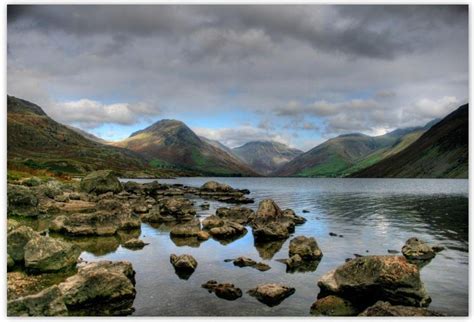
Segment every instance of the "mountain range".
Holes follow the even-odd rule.
[[[63,125],[53,120],[36,104],[7,95],[8,133],[8,169],[22,167],[78,174],[97,169],[112,169],[118,171],[140,171],[157,175],[249,176],[358,177],[439,177],[468,178],[468,105],[464,105],[441,120],[434,120],[424,126],[399,129],[380,136],[370,136],[359,133],[344,134],[328,140],[308,151],[304,152],[275,141],[253,141],[232,149],[218,141],[199,136],[180,120],[161,120],[142,130],[133,133],[127,138],[118,142],[108,142],[75,127]]]

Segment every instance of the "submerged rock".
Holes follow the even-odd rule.
[[[208,290],[208,291],[212,293],[213,291],[217,297],[232,301],[242,296],[242,292],[240,288],[235,287],[234,284],[226,282],[224,283],[219,283],[215,280],[211,280],[202,285],[202,287]]]
[[[174,267],[177,274],[181,279],[188,279],[192,274],[195,270],[197,268],[198,264],[194,257],[190,255],[186,254],[182,255],[171,254],[170,257],[170,262],[173,266]]]
[[[271,307],[278,305],[285,299],[290,296],[295,292],[294,288],[286,286],[279,284],[272,283],[268,284],[263,284],[259,285],[255,288],[248,291],[248,294],[254,297],[261,302]]]
[[[26,226],[19,226],[19,227],[9,232],[7,236],[7,252],[15,262],[23,263],[24,259],[24,255],[25,253],[24,249],[27,243],[32,239],[41,236],[37,232],[30,228]]]
[[[8,184],[7,189],[7,199],[8,203],[7,210],[8,216],[22,216],[33,217],[38,215],[38,200],[32,190],[27,187],[20,185],[16,185]]]
[[[300,255],[296,254],[287,259],[279,260],[277,260],[287,265],[286,271],[287,273],[304,272],[312,272],[316,270],[320,262],[319,260],[304,260]]]
[[[344,298],[357,305],[368,307],[379,300],[385,300],[395,304],[415,306],[427,306],[431,301],[420,279],[420,275],[418,266],[410,263],[402,256],[367,256],[353,259],[341,266],[323,275],[318,282],[321,292],[319,298],[328,295],[336,295]]]
[[[258,263],[252,259],[247,257],[242,256],[232,260],[232,261],[235,266],[242,267],[251,267],[255,268],[260,271],[266,271],[272,268],[268,265],[262,262],[258,262]]]
[[[94,193],[98,195],[104,193],[110,192],[115,193],[122,192],[123,188],[120,182],[111,170],[100,170],[92,172],[86,176],[81,180],[80,187],[82,191],[89,193]]]
[[[7,306],[7,316],[64,316],[68,314],[68,311],[63,299],[60,289],[55,285],[36,294],[26,296],[13,300],[8,301]]]
[[[36,270],[42,272],[49,272],[58,271],[69,268],[74,267],[76,264],[81,251],[78,246],[64,241],[46,236],[39,236],[34,238],[33,238],[25,245],[24,252],[24,261],[27,268]]]
[[[141,249],[150,243],[145,243],[145,242],[137,238],[132,238],[134,239],[127,240],[123,245],[123,247],[134,250],[137,249]]]
[[[319,299],[312,304],[310,312],[312,315],[319,316],[354,316],[358,314],[358,310],[354,307],[352,303],[342,298],[333,295],[329,295],[329,296]]]
[[[378,301],[376,304],[368,308],[358,316],[398,316],[402,317],[411,316],[444,316],[444,314],[429,310],[425,308],[408,306],[393,305],[388,302]]]

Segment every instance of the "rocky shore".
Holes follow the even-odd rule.
[[[138,252],[148,244],[138,238],[142,222],[167,226],[172,241],[177,245],[197,245],[211,239],[225,245],[251,232],[257,250],[262,259],[270,259],[279,251],[286,240],[290,239],[288,257],[277,260],[285,264],[287,273],[314,272],[324,255],[315,238],[307,236],[294,236],[295,226],[304,224],[307,220],[290,209],[282,209],[271,199],[261,200],[256,211],[241,205],[255,202],[248,196],[250,191],[237,189],[211,180],[200,187],[190,187],[178,184],[120,182],[111,171],[95,171],[79,181],[67,182],[30,178],[8,184],[8,233],[7,237],[8,291],[8,316],[105,315],[128,315],[132,313],[135,296],[135,272],[130,262],[123,261],[84,262],[79,255],[85,250],[94,252],[95,241],[110,242],[112,248],[116,243]],[[443,247],[429,245],[416,238],[410,238],[401,249],[402,255],[361,256],[351,259],[325,274],[317,281],[320,291],[318,297],[307,312],[313,315],[338,316],[423,316],[440,314],[427,309],[431,300],[420,278],[420,271]],[[249,296],[269,307],[278,305],[297,291],[294,287],[269,281],[247,290],[240,289],[237,281],[204,281],[202,287],[222,299],[232,301],[244,296]],[[170,262],[179,278],[186,280],[200,267],[192,253],[184,254],[169,254]],[[198,217],[197,208],[209,209],[209,203],[195,204],[194,197],[230,204],[203,219]],[[229,260],[237,267],[249,267],[263,272],[273,268],[265,263],[242,256]],[[41,218],[47,221],[46,227],[35,229],[23,224],[24,218]]]

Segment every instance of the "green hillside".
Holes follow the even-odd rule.
[[[469,131],[468,106],[467,104],[460,107],[428,130],[421,136],[407,147],[395,154],[371,166],[353,174],[354,177],[388,177],[411,178],[468,178],[468,143]]]

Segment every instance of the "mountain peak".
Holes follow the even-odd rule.
[[[176,131],[180,129],[185,129],[183,130],[192,132],[191,131],[187,125],[181,121],[176,120],[172,119],[163,119],[154,123],[146,128],[132,133],[130,136],[131,137],[144,133],[154,133],[161,132]]]

